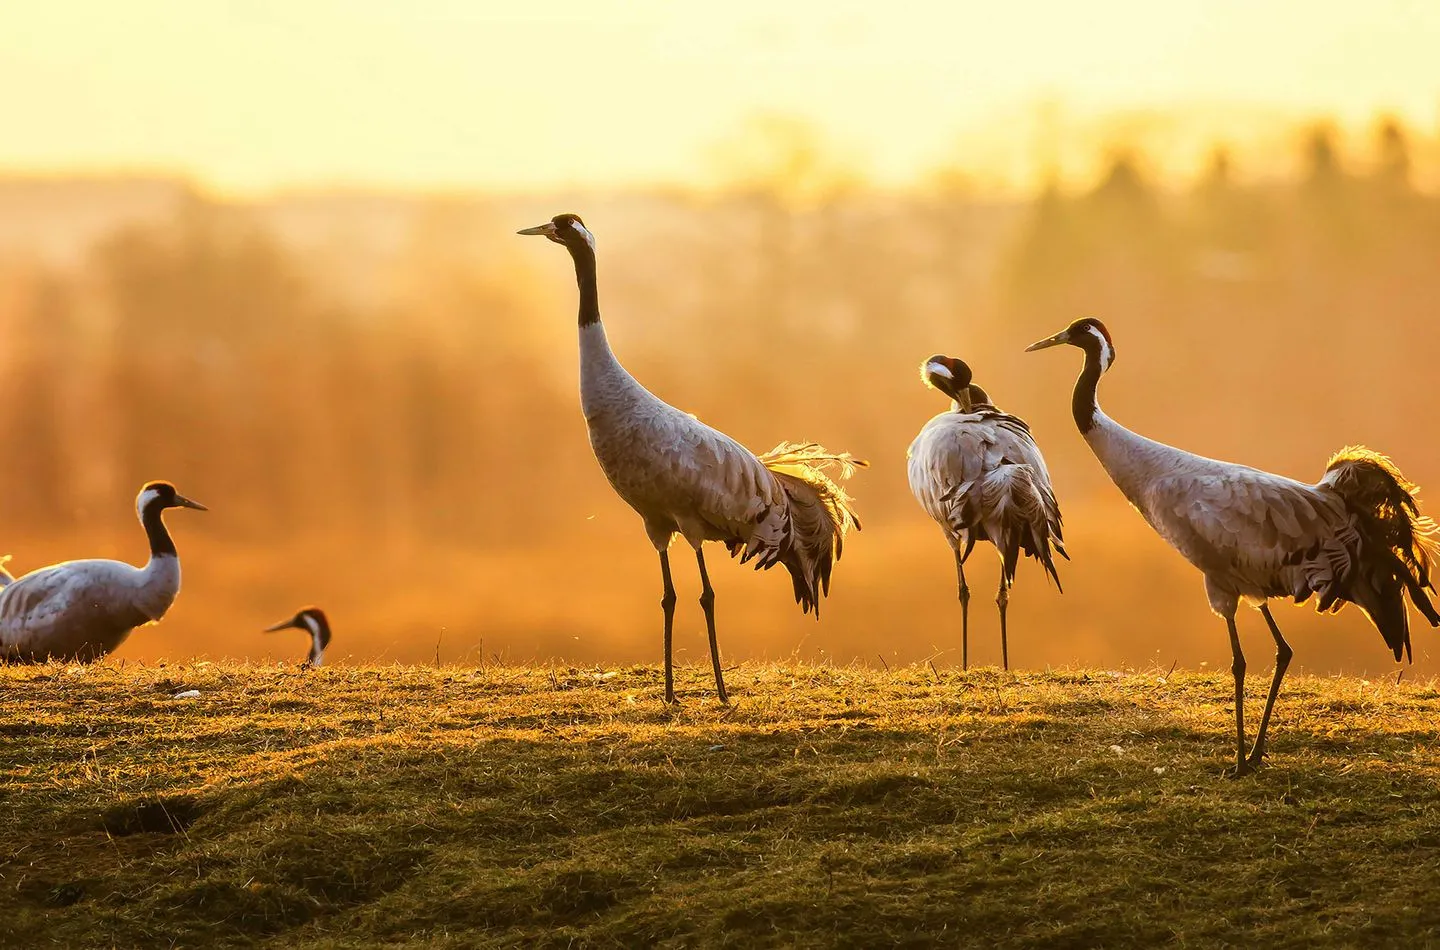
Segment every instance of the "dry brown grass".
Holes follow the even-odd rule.
[[[337,667],[319,671],[205,664],[142,668],[111,665],[0,670],[0,944],[7,946],[525,946],[748,945],[1203,946],[1421,945],[1440,927],[1432,886],[1440,872],[1440,764],[1433,684],[1297,677],[1282,696],[1270,768],[1250,780],[1225,781],[1230,718],[1228,675],[1088,672],[1007,673],[745,665],[731,673],[735,707],[718,707],[700,670],[681,671],[681,707],[665,710],[655,669]]]

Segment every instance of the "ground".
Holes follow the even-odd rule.
[[[1440,763],[1435,684],[1294,677],[1282,695],[1267,770],[1239,781],[1224,778],[1232,726],[1229,673],[953,671],[745,665],[730,671],[733,707],[716,704],[703,669],[681,671],[679,707],[663,707],[659,671],[526,667],[301,669],[210,664],[144,667],[115,664],[0,669],[0,946],[53,946],[757,946],[1414,946],[1440,942]],[[1268,676],[1252,676],[1252,724]]]

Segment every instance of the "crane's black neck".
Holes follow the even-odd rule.
[[[1090,333],[1084,333],[1076,343],[1085,351],[1085,362],[1081,373],[1076,382],[1072,395],[1072,412],[1076,425],[1083,436],[1094,428],[1099,410],[1097,394],[1098,383],[1102,374],[1102,343]]]
[[[578,325],[582,328],[600,322],[596,269],[596,259],[594,249],[586,241],[572,242],[567,241],[566,246],[574,261],[579,292],[579,304]]]
[[[143,510],[141,520],[149,541],[152,557],[168,556],[173,557],[177,556],[177,551],[170,534],[163,521],[162,514],[165,508],[159,499],[153,499]]]
[[[330,643],[332,636],[330,627],[328,623],[328,618],[322,613],[314,612],[307,615],[316,623],[313,639],[318,640],[319,649],[323,650]]]
[[[322,612],[306,612],[305,617],[309,622],[314,624],[313,628],[307,623],[308,632],[312,633],[310,649],[305,664],[312,666],[320,659],[331,640],[331,633],[327,618]]]

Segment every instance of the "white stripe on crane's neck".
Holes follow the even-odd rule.
[[[137,499],[136,509],[137,515],[141,520],[143,525],[144,520],[145,510],[151,502],[158,498],[161,492],[154,488],[148,488],[141,493]]]
[[[319,621],[313,614],[306,612],[300,615],[300,619],[308,629],[312,637],[311,653],[307,660],[310,666],[315,667],[321,666],[323,662],[324,646],[322,639],[322,631]]]
[[[571,221],[572,228],[578,232],[585,240],[592,251],[595,249],[595,242],[593,234],[578,221]]]
[[[1102,374],[1110,368],[1114,360],[1114,351],[1109,341],[1099,329],[1093,326],[1088,326],[1085,331],[1097,340],[1098,346],[1098,355],[1100,370]]]

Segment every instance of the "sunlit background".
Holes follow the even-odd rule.
[[[918,383],[917,364],[934,351],[964,357],[999,404],[1031,421],[1058,487],[1074,562],[1062,565],[1063,596],[1024,564],[1010,606],[1014,665],[1229,666],[1223,625],[1209,615],[1199,577],[1125,505],[1073,429],[1067,402],[1080,354],[1020,350],[1082,314],[1107,320],[1119,357],[1101,392],[1108,413],[1150,437],[1313,481],[1334,449],[1359,441],[1388,452],[1440,502],[1432,355],[1440,339],[1440,6],[1421,2],[766,3],[576,2],[136,2],[50,2],[7,9],[0,38],[0,450],[7,472],[0,543],[17,573],[66,557],[145,558],[132,498],[145,478],[168,478],[213,511],[172,513],[186,584],[169,618],[134,635],[116,658],[303,657],[304,644],[257,631],[311,601],[328,608],[337,633],[330,660],[652,662],[659,658],[659,573],[637,517],[612,494],[590,455],[577,400],[573,272],[562,249],[512,233],[563,210],[580,211],[599,239],[602,306],[619,357],[656,393],[761,451],[784,439],[814,439],[873,461],[852,484],[866,528],[847,547],[819,625],[794,608],[789,580],[711,558],[726,656],[958,664],[959,615],[948,548],[906,489],[904,448],[943,401]],[[1305,607],[1276,614],[1308,671],[1393,672],[1380,636],[1354,609],[1322,621]],[[998,662],[994,558],[986,547],[972,561],[972,658]],[[705,659],[697,579],[681,557],[677,650],[684,661]],[[1416,675],[1440,673],[1440,632],[1416,628]],[[1271,651],[1263,626],[1247,613],[1241,628],[1256,665]]]

